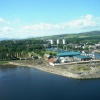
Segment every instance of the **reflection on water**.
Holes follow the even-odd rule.
[[[36,70],[33,68],[26,67],[8,66],[0,66],[0,100],[100,100],[100,81],[99,79],[93,80],[77,80],[64,77],[57,75],[52,74],[38,70]]]

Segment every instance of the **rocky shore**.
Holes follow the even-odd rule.
[[[9,62],[9,64],[11,64],[19,66],[26,66],[31,67],[44,71],[55,74],[60,75],[67,77],[78,79],[87,79],[100,78],[100,63],[95,63],[91,65],[92,64],[77,64],[71,65],[57,66],[51,66],[47,63],[39,60],[35,61],[31,60],[24,60],[22,61],[17,61]]]

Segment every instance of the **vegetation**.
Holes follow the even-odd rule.
[[[47,43],[45,42],[47,41],[32,39],[28,39],[26,40],[10,40],[0,41],[0,60],[7,60],[16,59],[20,57],[23,57],[28,56],[29,52],[33,52],[37,53],[41,55],[43,55],[42,52],[43,50],[44,52],[45,48],[43,44]]]
[[[91,31],[93,32],[88,32],[73,34],[66,34],[56,35],[50,36],[40,37],[37,39],[42,39],[46,40],[51,39],[66,39],[68,45],[69,43],[76,44],[86,44],[87,42],[88,46],[90,44],[91,45],[92,43],[92,45],[96,43],[100,42],[100,31]]]
[[[100,31],[93,31],[89,32],[86,32],[74,34],[64,34],[58,35],[48,36],[42,37],[38,37],[38,39],[45,39],[43,40],[52,39],[67,39],[68,43],[73,42],[71,43],[76,43],[80,41],[85,41],[83,42],[87,41],[86,42],[91,40],[97,42],[98,42],[98,41],[100,37]],[[77,39],[78,39],[78,40],[77,41]]]
[[[0,65],[5,64],[9,63],[7,62],[9,61],[0,61]]]
[[[57,53],[58,52],[52,51],[48,51],[50,50],[46,51],[45,52],[45,53],[51,55],[55,56]]]
[[[79,67],[77,67],[76,70],[81,71],[87,70],[87,71],[91,69],[89,67],[85,67],[81,66]]]
[[[88,32],[73,34],[66,34],[56,35],[50,36],[40,37],[37,39],[42,39],[47,40],[51,39],[55,40],[59,39],[60,40],[60,44],[58,44],[58,48],[63,49],[65,49],[75,51],[84,51],[82,50],[87,51],[89,50],[89,45],[94,45],[100,42],[100,31],[91,31],[93,32]],[[66,45],[63,45],[62,43],[62,39],[66,39]],[[80,47],[75,47],[75,45],[80,46]],[[94,48],[91,47],[92,51]],[[84,48],[81,47],[85,46]]]
[[[52,36],[44,37],[35,38],[31,39],[19,40],[8,40],[0,41],[0,60],[4,60],[19,59],[20,57],[24,58],[22,57],[28,57],[30,53],[30,57],[34,56],[34,53],[40,55],[38,56],[43,56],[45,52],[46,53],[54,55],[56,55],[56,52],[45,51],[45,45],[43,44],[48,44],[49,48],[50,46],[50,45],[47,41],[48,39],[66,39],[67,43],[67,45],[63,45],[61,40],[60,41],[61,44],[58,44],[58,48],[62,49],[66,49],[76,51],[80,50],[79,51],[85,50],[87,51],[89,50],[88,45],[94,45],[96,43],[100,42],[100,31],[94,31],[92,32],[88,32],[76,34],[65,34]],[[84,48],[81,47],[75,48],[76,47],[72,45],[77,45],[75,44],[83,46],[85,44],[88,46]]]

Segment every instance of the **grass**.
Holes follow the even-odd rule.
[[[91,70],[90,69],[89,67],[85,67],[81,66],[82,67],[77,67],[76,70],[81,71]]]
[[[0,61],[0,65],[5,64],[6,64],[10,61]]]

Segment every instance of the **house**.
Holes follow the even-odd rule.
[[[53,62],[51,63],[55,62],[55,58],[51,58],[47,60],[49,61],[47,62]]]
[[[47,60],[49,61],[47,62],[52,63],[60,63],[60,60],[57,58],[51,58]]]

